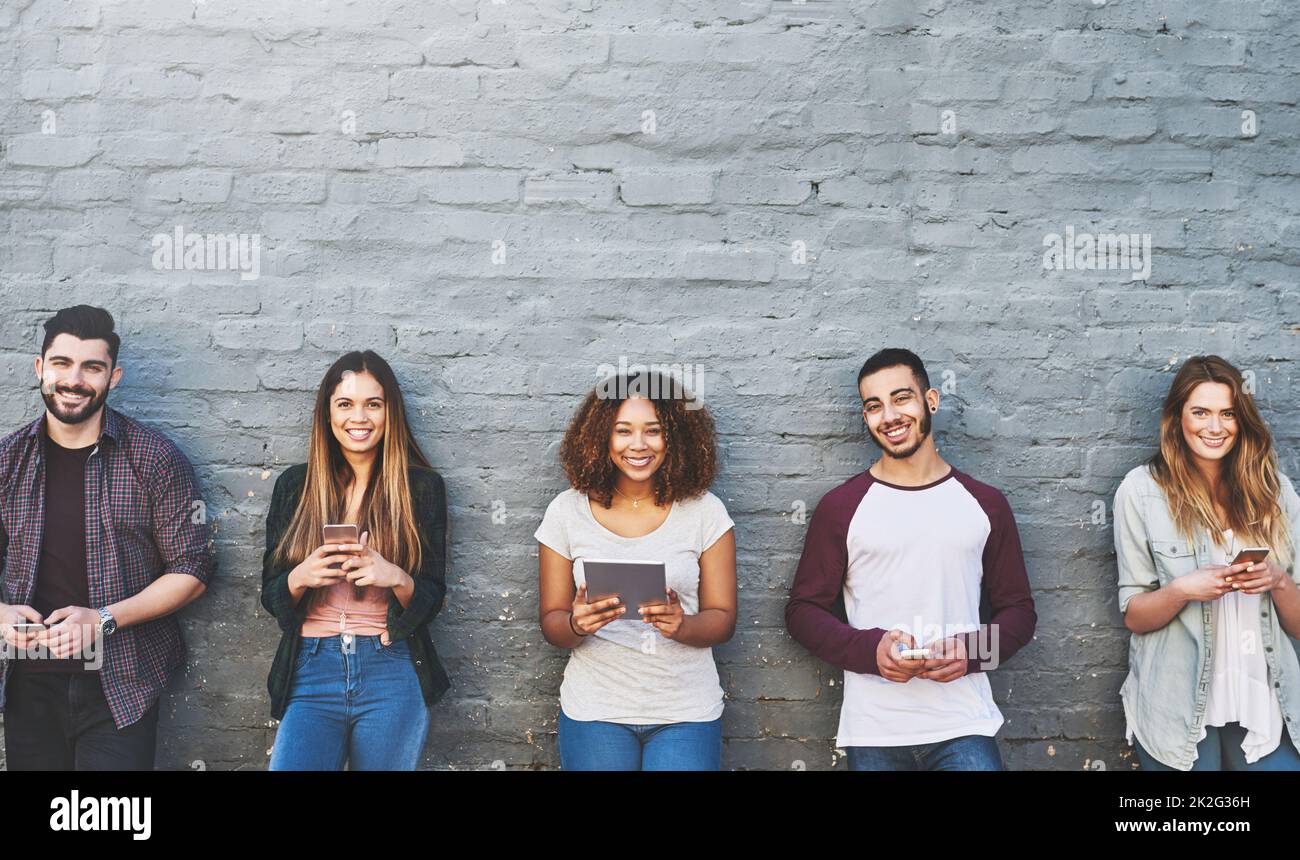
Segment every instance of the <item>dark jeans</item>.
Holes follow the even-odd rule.
[[[848,769],[852,771],[864,770],[877,771],[1001,771],[1003,767],[996,741],[993,737],[974,735],[958,737],[934,743],[909,746],[877,747],[846,747]]]
[[[102,690],[98,673],[49,673],[27,672],[16,666],[10,673],[6,687],[4,731],[8,771],[33,770],[120,771],[154,769],[158,708],[157,702],[136,722],[120,730],[116,727]]]

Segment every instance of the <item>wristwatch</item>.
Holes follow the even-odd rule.
[[[112,615],[106,607],[101,607],[98,611],[100,618],[100,631],[103,636],[107,636],[112,634],[116,631],[117,623]]]

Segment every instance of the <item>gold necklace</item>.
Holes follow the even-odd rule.
[[[638,498],[634,498],[622,493],[615,487],[613,487],[615,493],[628,499],[632,502],[634,510],[638,509],[639,501],[649,497],[653,494],[647,494],[646,496]]]

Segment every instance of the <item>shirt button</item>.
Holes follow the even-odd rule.
[[[416,660],[414,664],[418,666],[422,665],[422,661],[418,660]]]
[[[1272,648],[1271,646],[1266,646],[1264,650],[1269,653],[1271,653],[1273,649]]]

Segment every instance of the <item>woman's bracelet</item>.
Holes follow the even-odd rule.
[[[568,615],[568,622],[571,629],[574,633],[580,637],[585,637],[591,634],[589,634],[580,632],[574,625],[573,621],[575,616],[571,610]]]

